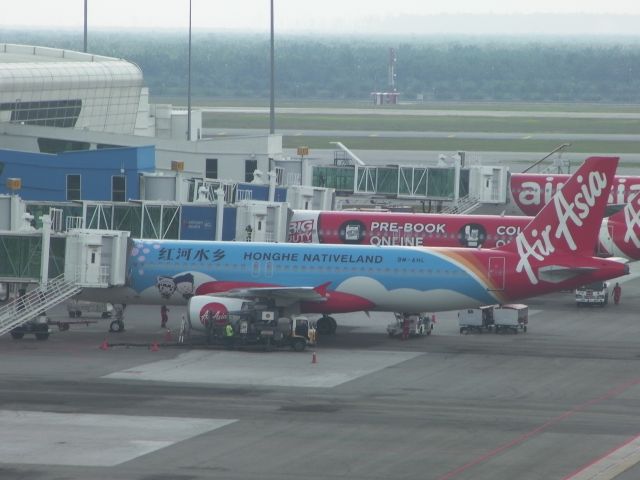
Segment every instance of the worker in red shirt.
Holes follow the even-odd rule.
[[[619,284],[620,283],[616,283],[613,290],[613,296],[614,302],[616,305],[619,304],[620,299],[621,295],[621,288]]]
[[[165,328],[168,320],[168,312],[169,310],[166,305],[162,305],[161,308],[161,328]]]
[[[409,337],[409,327],[410,327],[409,323],[409,319],[405,316],[403,320],[402,331],[402,340],[407,340]]]

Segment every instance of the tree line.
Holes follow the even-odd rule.
[[[276,36],[276,93],[282,99],[367,100],[371,91],[388,91],[388,71],[389,47],[396,51],[397,88],[403,100],[466,101],[585,102],[640,103],[640,43],[632,39],[588,39],[431,38],[354,37],[288,36]],[[195,97],[265,99],[269,97],[269,35],[195,32],[192,37],[192,93]],[[89,49],[91,53],[123,58],[139,65],[153,96],[187,96],[187,36],[185,32],[137,32],[89,31]],[[5,30],[0,32],[0,41],[82,50],[82,32]]]

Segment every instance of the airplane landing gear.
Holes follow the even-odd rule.
[[[114,304],[116,319],[110,323],[109,332],[119,333],[124,331],[125,327],[123,319],[126,306],[125,304]]]
[[[123,331],[124,331],[124,322],[121,320],[115,320],[110,323],[110,326],[109,331],[112,332],[119,333]]]
[[[335,334],[337,327],[337,323],[333,317],[324,315],[316,322],[316,328],[318,333],[322,335],[331,335]]]

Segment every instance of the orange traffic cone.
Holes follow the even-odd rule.
[[[318,363],[317,362],[317,358],[315,350],[312,354],[312,359],[311,363],[314,364]]]
[[[164,339],[165,342],[170,342],[172,339],[172,333],[170,329],[168,327],[165,332]]]
[[[110,347],[108,343],[106,337],[100,345],[99,348],[102,350],[108,350]]]
[[[159,351],[160,348],[158,343],[159,342],[155,341],[150,345],[150,349],[152,352],[156,352]]]

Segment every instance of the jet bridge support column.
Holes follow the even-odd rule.
[[[216,226],[215,241],[222,241],[223,227],[224,208],[225,198],[224,189],[220,186],[215,192],[216,198]]]
[[[42,287],[46,287],[48,282],[49,270],[49,258],[50,242],[52,221],[49,214],[41,216],[42,224],[42,235],[41,258],[41,269],[40,282]]]

